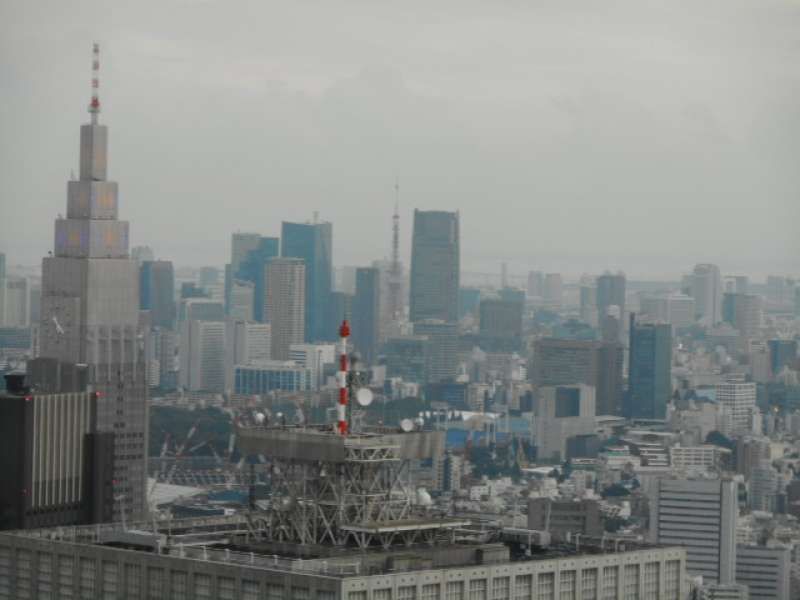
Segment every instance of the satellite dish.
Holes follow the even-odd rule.
[[[372,403],[373,399],[373,395],[372,391],[368,388],[358,388],[356,395],[356,399],[359,405],[363,407],[367,407]]]
[[[400,427],[403,432],[410,432],[414,430],[414,423],[412,420],[408,419],[403,419],[400,423]]]

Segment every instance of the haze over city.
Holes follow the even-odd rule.
[[[76,166],[76,123],[83,119],[89,84],[86,68],[86,39],[103,45],[103,121],[112,126],[110,173],[122,186],[122,216],[132,222],[131,241],[181,265],[223,264],[233,230],[254,230],[278,236],[281,220],[310,220],[314,211],[334,224],[334,264],[358,264],[389,253],[395,177],[401,182],[401,256],[408,262],[413,208],[461,211],[462,265],[466,271],[497,272],[503,260],[517,276],[532,268],[559,271],[570,277],[607,268],[622,269],[632,278],[676,280],[700,260],[762,280],[767,273],[797,271],[800,174],[800,84],[795,71],[800,59],[800,6],[791,0],[646,3],[624,0],[611,2],[406,3],[400,6],[347,2],[308,5],[270,2],[4,2],[0,8],[0,79],[3,83],[0,156],[0,248],[13,264],[36,265],[52,244],[52,216],[62,209],[64,182]]]

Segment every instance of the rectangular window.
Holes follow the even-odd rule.
[[[317,591],[317,600],[335,600],[335,596],[336,596],[335,592],[329,591],[319,590],[321,591]]]
[[[161,600],[164,596],[164,587],[163,582],[164,576],[164,572],[162,568],[149,567],[147,570],[147,582],[148,600]]]
[[[37,584],[37,598],[40,600],[51,600],[52,596],[53,582],[53,555],[50,553],[45,553],[41,552],[39,556]]]
[[[626,565],[624,568],[624,600],[639,600],[639,565]]]
[[[560,600],[576,600],[576,571],[571,570],[560,571],[559,583],[560,581],[560,591],[559,596]]]
[[[11,553],[9,548],[0,548],[0,597],[4,600],[10,599],[11,566]]]
[[[388,588],[386,589],[381,589],[373,591],[373,600],[392,600],[392,590]]]
[[[465,587],[463,581],[452,581],[446,583],[446,589],[445,600],[465,600]]]
[[[645,565],[644,570],[644,592],[643,592],[645,600],[658,599],[659,595],[660,573],[660,564],[657,562],[652,562]]]
[[[581,580],[582,600],[597,600],[598,573],[597,569],[591,568],[593,569],[584,569],[581,573]]]
[[[73,598],[73,589],[75,581],[74,564],[75,564],[74,557],[61,555],[58,559],[58,574],[57,581],[59,596],[60,599],[68,600]]]
[[[96,600],[95,588],[96,576],[96,564],[93,559],[85,558],[80,558],[79,561],[80,583],[80,596],[81,600]]]
[[[266,587],[266,596],[267,600],[282,600],[284,597],[284,587],[282,584],[268,583]]]
[[[539,600],[554,600],[555,596],[555,573],[539,573],[538,580],[537,591]]]
[[[117,592],[118,570],[118,566],[116,562],[103,561],[102,566],[102,598],[105,600],[116,600]]]
[[[515,584],[515,600],[530,600],[533,594],[532,575],[528,574],[529,575],[520,575],[516,577]]]
[[[617,600],[618,596],[617,589],[618,591],[618,567],[615,566],[611,567],[603,567],[603,578],[602,589],[603,593],[602,598],[604,600]]]
[[[492,586],[492,596],[493,600],[510,600],[510,577],[497,577],[493,579]]]
[[[32,556],[30,551],[19,549],[17,552],[17,598],[31,598],[32,594],[32,582],[31,578],[32,566]]]
[[[440,600],[440,584],[437,583],[433,584],[423,584],[421,594],[421,600]]]
[[[666,600],[679,600],[680,594],[680,560],[668,560],[665,564],[665,596]]]
[[[398,592],[397,596],[398,600],[416,600],[416,586],[401,586],[398,588]]]
[[[348,595],[348,600],[367,600],[367,591],[351,591]]]
[[[138,565],[133,565],[129,564],[125,566],[125,584],[126,596],[130,598],[139,598],[141,594],[141,567]]]
[[[171,600],[187,600],[187,573],[180,571],[171,571],[171,587],[172,593]]]
[[[196,574],[194,577],[194,598],[197,600],[212,600],[212,583],[211,576],[203,574]]]
[[[219,577],[217,581],[218,585],[218,593],[217,597],[221,600],[235,600],[235,582],[233,578],[225,577]]]
[[[469,600],[487,600],[487,579],[477,579],[469,582]]]
[[[242,600],[259,600],[259,584],[257,581],[247,580],[242,580],[242,594],[241,596]]]
[[[292,600],[310,600],[310,593],[309,588],[301,587],[292,587]]]

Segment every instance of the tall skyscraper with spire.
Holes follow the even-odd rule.
[[[66,218],[58,218],[55,223],[55,245],[53,255],[43,258],[40,336],[40,356],[66,362],[88,364],[90,385],[101,395],[98,405],[98,429],[114,433],[115,519],[143,517],[146,511],[145,500],[148,423],[148,393],[144,355],[146,331],[139,322],[138,264],[129,257],[128,222],[118,220],[118,183],[107,180],[107,154],[108,128],[99,123],[100,104],[98,93],[99,48],[95,43],[93,55],[92,97],[89,107],[91,122],[80,127],[80,178],[69,181]]]

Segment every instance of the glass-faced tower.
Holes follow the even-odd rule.
[[[138,265],[129,257],[128,242],[129,223],[118,219],[118,183],[107,180],[107,154],[108,128],[98,122],[100,105],[97,93],[99,60],[98,47],[94,45],[93,92],[89,110],[91,121],[80,128],[80,158],[79,179],[68,182],[66,218],[56,219],[54,253],[43,259],[40,339],[40,356],[89,365],[91,385],[101,396],[98,408],[98,428],[115,433],[115,519],[143,517],[146,511],[145,504],[148,394],[144,355],[146,329],[140,326],[138,300]]]

